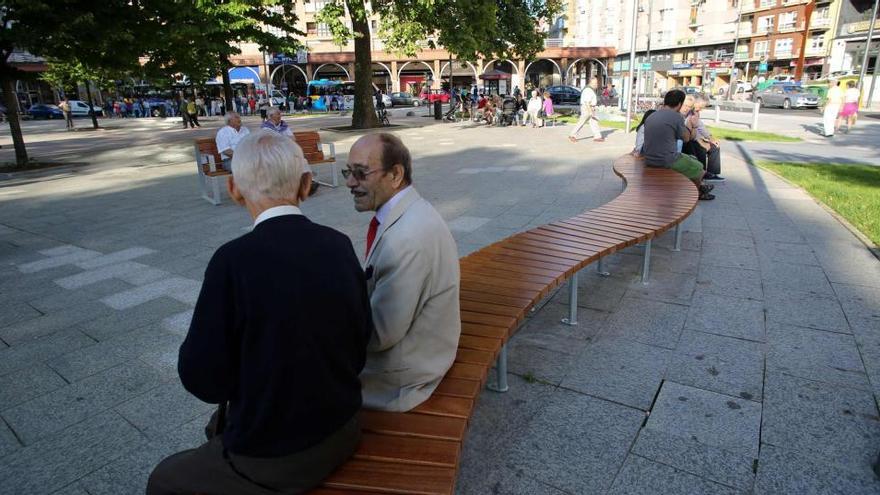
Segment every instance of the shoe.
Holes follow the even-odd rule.
[[[722,182],[726,180],[725,178],[720,176],[716,174],[708,174],[703,178],[703,181],[705,181]]]
[[[714,185],[706,184],[704,184],[699,187],[699,191],[701,194],[710,192],[714,189]]]
[[[699,195],[699,200],[706,200],[706,201],[715,199],[715,195],[712,194],[708,192],[704,192]]]
[[[592,140],[595,142],[604,142],[606,141],[605,138],[596,138]]]
[[[320,186],[320,184],[316,182],[313,181],[310,188],[309,195],[310,196],[314,195]]]
[[[568,138],[570,142],[575,143],[577,143],[577,138],[573,137],[574,136],[569,136]]]

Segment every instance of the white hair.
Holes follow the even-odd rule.
[[[236,185],[244,197],[252,201],[265,200],[296,200],[303,173],[312,173],[301,149],[291,138],[268,130],[258,130],[243,138],[237,146],[232,161],[232,172]]]
[[[267,111],[267,116],[272,116],[276,114],[281,114],[281,110],[277,107],[270,107]]]
[[[230,122],[233,117],[239,117],[240,119],[240,115],[236,112],[232,111],[226,112],[224,120],[224,121],[226,125],[230,125]]]

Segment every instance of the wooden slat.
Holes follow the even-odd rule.
[[[410,412],[421,414],[446,417],[455,417],[465,419],[469,418],[473,405],[473,400],[456,397],[442,396],[434,394]]]
[[[433,394],[453,397],[457,397],[471,399],[475,399],[479,392],[481,387],[481,382],[479,381],[445,377],[438,385]]]
[[[467,421],[460,418],[440,418],[412,413],[404,413],[380,411],[362,409],[359,414],[362,430],[385,435],[394,435],[454,441],[461,441],[464,437]]]
[[[458,348],[456,356],[456,361],[459,362],[475,364],[488,367],[493,363],[492,354],[484,351],[470,349]]]
[[[445,377],[468,379],[485,382],[487,375],[488,367],[478,364],[462,362],[454,362],[446,374]]]
[[[450,495],[454,486],[456,470],[452,468],[433,466],[422,466],[409,464],[357,459],[352,459],[344,464],[333,473],[322,485],[327,488],[378,491],[382,493],[416,495]]]
[[[524,315],[524,309],[517,308],[509,306],[499,305],[489,303],[460,299],[460,309],[466,311],[487,314],[511,317],[516,321],[519,321]]]
[[[458,441],[452,441],[379,434],[364,432],[358,449],[354,455],[356,459],[397,462],[408,464],[424,465],[446,467],[455,469],[456,467],[461,445]]]
[[[459,348],[468,349],[490,352],[496,352],[503,344],[505,337],[499,338],[488,337],[473,335],[467,335],[463,333],[460,337],[459,342]]]
[[[467,336],[465,335],[494,339],[504,339],[509,333],[509,327],[492,326],[468,322],[461,322],[462,336]],[[464,347],[467,348],[476,349],[473,347]],[[461,344],[458,346],[462,347]]]
[[[524,309],[531,306],[531,301],[527,299],[489,293],[481,291],[475,291],[460,289],[460,299],[463,300],[465,299],[475,301],[489,302],[495,304],[505,305]]]
[[[512,317],[492,314],[478,313],[462,310],[461,312],[461,321],[505,328],[509,328],[517,324],[518,319]]]

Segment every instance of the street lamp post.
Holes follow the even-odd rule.
[[[874,31],[874,25],[876,21],[878,8],[878,4],[880,0],[875,0],[874,5],[869,23],[869,28],[866,40],[866,44],[862,62],[858,84],[859,91],[863,90],[863,82],[866,75],[870,47]],[[867,100],[863,102],[864,108],[868,108],[871,102]],[[874,80],[877,76],[876,72],[873,76]]]
[[[736,66],[736,58],[738,49],[740,28],[742,15],[742,7],[744,0],[738,0],[739,5],[734,46],[731,69],[731,81],[728,88],[727,95],[727,99],[731,100],[733,95],[736,91],[737,78],[738,74]]]
[[[626,87],[627,89],[627,98],[626,96],[627,107],[625,125],[625,133],[631,133],[632,110],[633,94],[633,73],[635,61],[638,11],[638,0],[633,0],[632,27],[628,76]]]

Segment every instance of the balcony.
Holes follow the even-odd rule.
[[[789,6],[809,3],[810,0],[782,0],[782,5],[785,6]]]
[[[768,10],[777,7],[776,2],[759,4],[752,3],[752,1],[746,0],[740,0],[746,2],[742,8],[742,14],[744,15]]]
[[[750,59],[749,52],[745,51],[741,52],[737,52],[735,57],[735,61],[746,61]]]
[[[761,26],[757,26],[757,27],[754,33],[756,35],[762,35],[772,33],[774,29],[774,26],[770,25],[765,25]]]
[[[808,46],[806,49],[805,55],[809,57],[822,57],[827,56],[827,51],[826,47],[818,47]]]
[[[545,38],[544,41],[544,48],[559,48],[563,47],[564,43],[564,38]]]
[[[830,28],[832,21],[829,17],[822,17],[820,18],[811,18],[810,29],[826,29]]]
[[[787,33],[804,30],[805,26],[805,21],[800,21],[798,22],[784,24],[780,24],[777,29],[777,33]]]
[[[791,49],[787,49],[785,50],[778,50],[774,52],[774,58],[779,59],[789,59],[793,57],[794,53]]]

